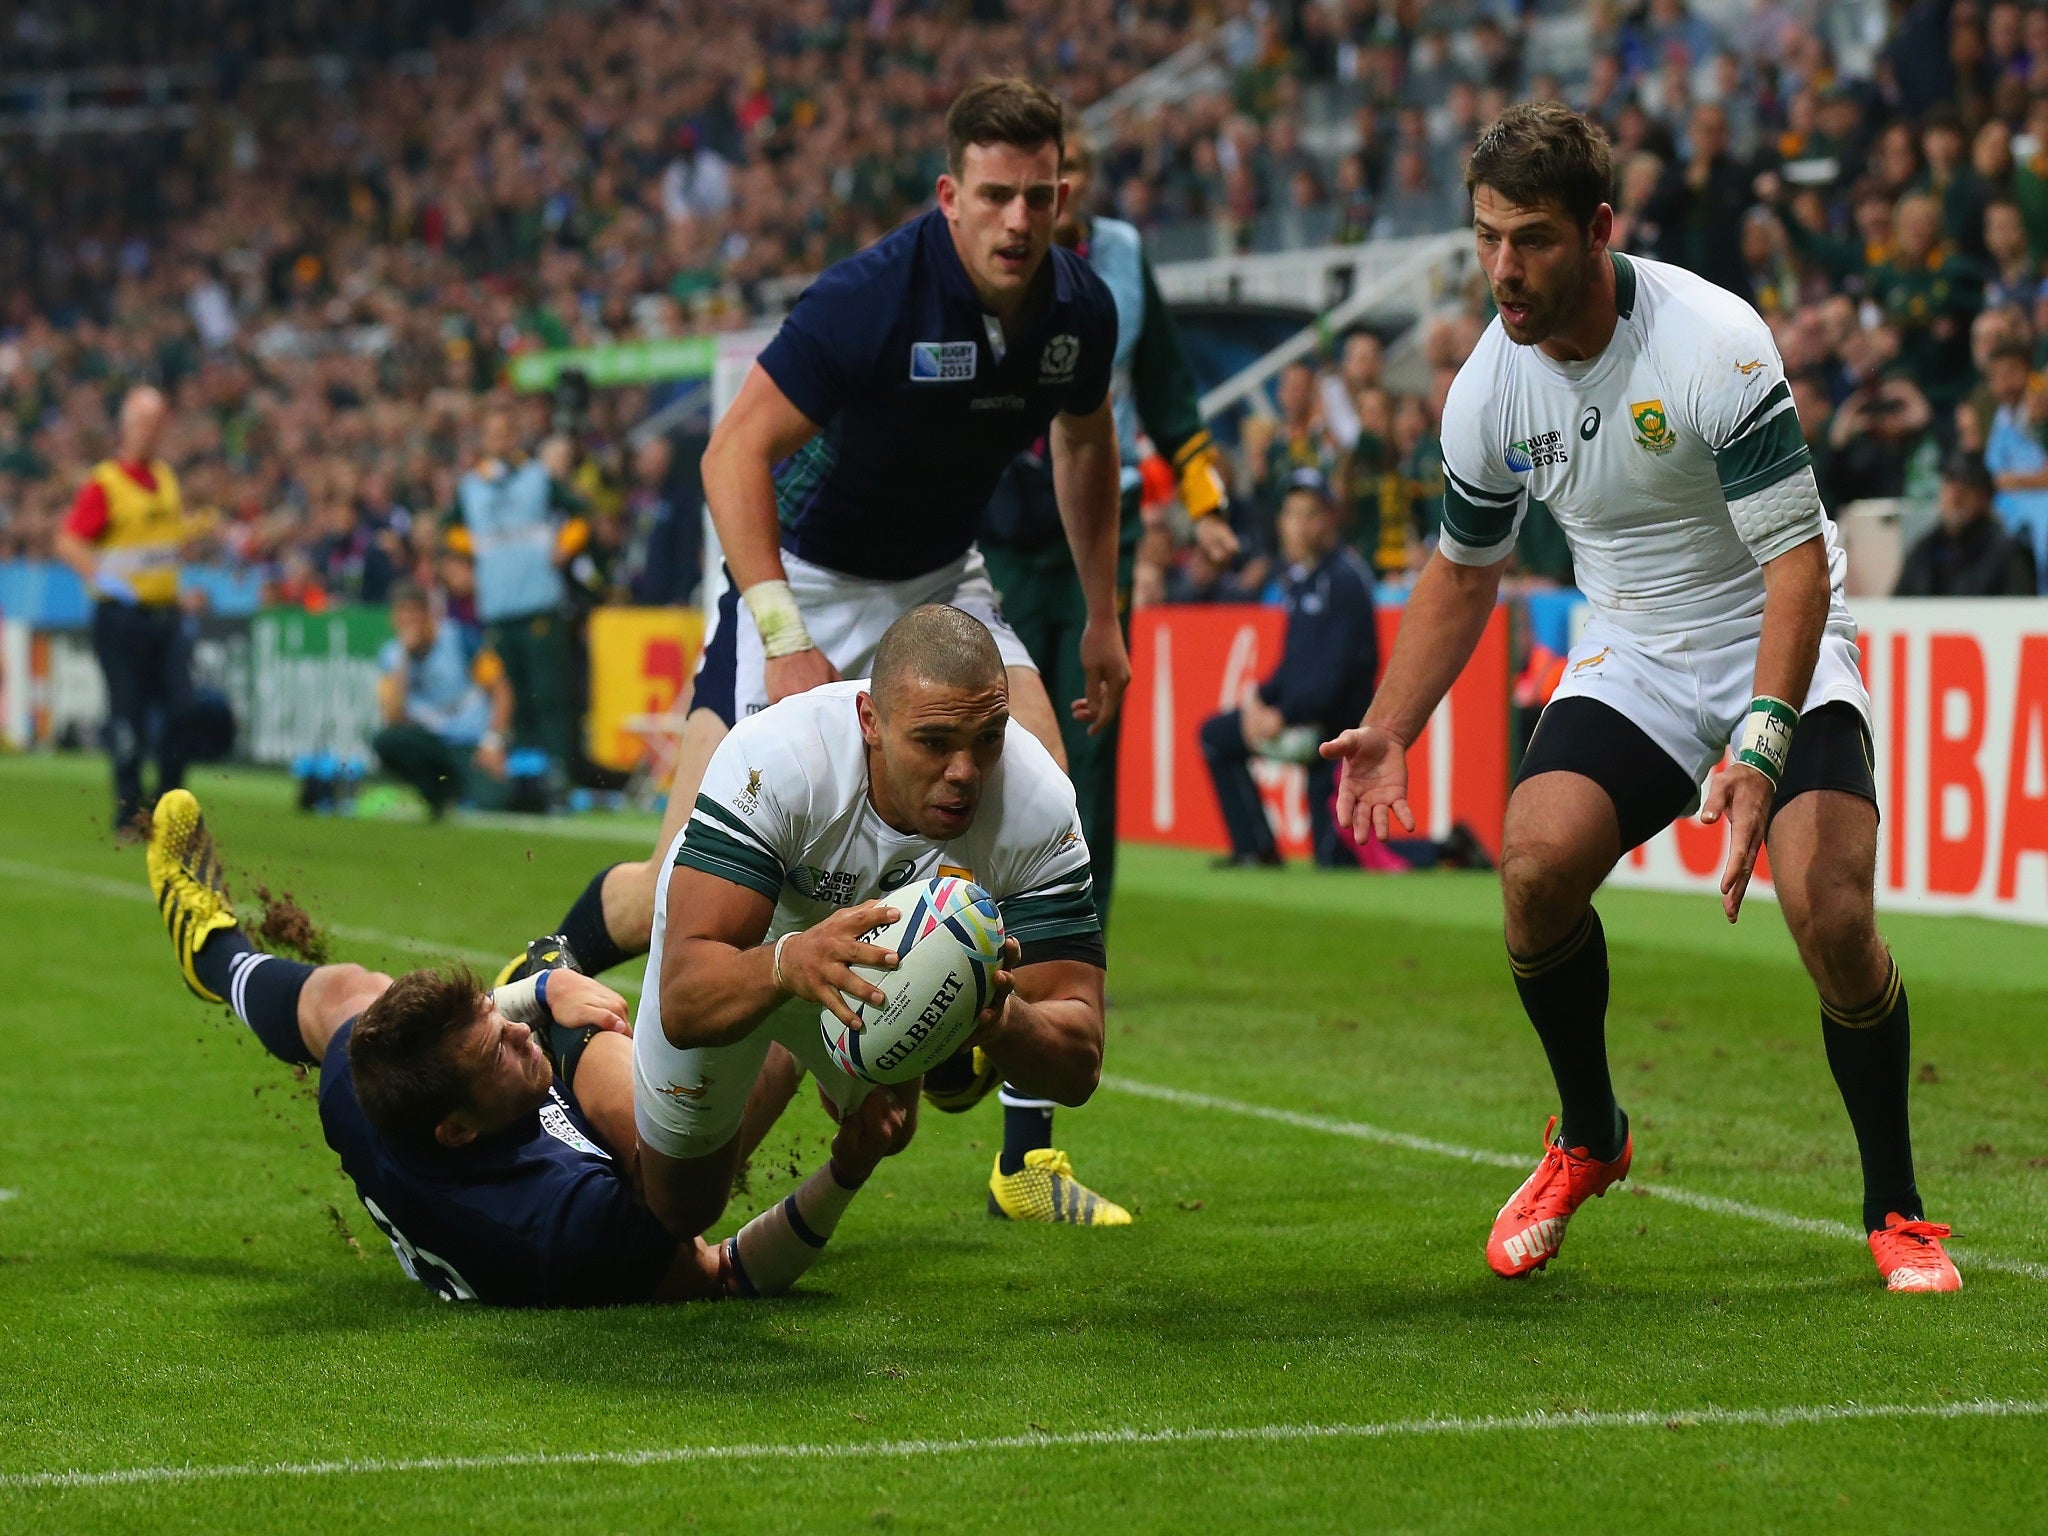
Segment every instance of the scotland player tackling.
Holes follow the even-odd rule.
[[[1337,810],[1361,839],[1411,826],[1404,753],[1473,651],[1529,502],[1543,501],[1565,533],[1592,617],[1523,760],[1506,817],[1502,862],[1506,939],[1518,993],[1547,1055],[1562,1103],[1562,1130],[1494,1222],[1487,1263],[1510,1279],[1547,1265],[1580,1204],[1627,1177],[1634,1146],[1606,1062],[1607,951],[1592,896],[1621,855],[1703,801],[1703,820],[1730,825],[1723,911],[1733,923],[1766,840],[1784,916],[1820,995],[1822,1039],[1862,1154],[1865,1231],[1890,1290],[1956,1290],[1961,1283],[1915,1188],[1907,1108],[1909,1032],[1906,993],[1873,919],[1877,810],[1866,692],[1841,584],[1845,563],[1825,515],[1780,358],[1765,322],[1741,299],[1679,268],[1611,252],[1610,151],[1598,127],[1554,102],[1512,107],[1480,137],[1468,167],[1478,254],[1500,311],[1448,395],[1443,432],[1447,482],[1441,545],[1412,595],[1381,690],[1361,725],[1322,748],[1343,763]]]
[[[669,850],[670,873],[660,886],[634,1046],[636,1119],[649,1206],[678,1232],[702,1233],[724,1209],[740,1153],[742,1118],[772,1042],[784,1044],[843,1112],[876,1091],[914,1108],[919,1082],[872,1090],[833,1060],[818,1031],[818,1006],[855,1025],[848,996],[879,1005],[885,997],[850,967],[894,968],[895,958],[867,940],[898,917],[888,893],[948,873],[973,881],[997,900],[1011,940],[973,1039],[1011,1080],[1060,1104],[1082,1103],[1095,1089],[1102,1054],[1104,950],[1072,786],[1045,748],[1011,717],[1002,655],[986,627],[960,609],[926,604],[891,624],[875,651],[873,680],[826,683],[740,721],[711,758],[689,820]],[[1039,1153],[1049,1201],[1096,1202],[1049,1151]]]

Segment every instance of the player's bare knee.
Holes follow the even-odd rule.
[[[1533,953],[1566,936],[1578,921],[1587,898],[1571,866],[1567,851],[1544,841],[1524,841],[1504,847],[1501,868],[1504,914],[1509,947],[1521,953]]]
[[[1874,913],[1867,898],[1852,891],[1826,891],[1808,906],[1803,923],[1792,930],[1807,969],[1825,998],[1849,1008],[1863,1002],[1881,983],[1884,947],[1875,930]]]
[[[300,997],[300,1017],[342,1020],[361,1012],[385,992],[393,982],[387,973],[371,971],[357,964],[346,963],[321,967],[308,978]]]

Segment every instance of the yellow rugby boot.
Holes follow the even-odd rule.
[[[1130,1225],[1133,1216],[1126,1209],[1092,1191],[1076,1179],[1066,1152],[1042,1147],[1025,1153],[1025,1166],[1015,1174],[1003,1174],[999,1153],[992,1170],[988,1208],[990,1215],[1019,1221],[1096,1226]]]
[[[212,934],[238,925],[228,898],[219,854],[195,796],[180,787],[164,793],[155,804],[145,859],[148,879],[188,988],[204,1001],[218,1004],[226,1000],[199,981],[194,957]]]

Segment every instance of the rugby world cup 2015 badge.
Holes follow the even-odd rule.
[[[972,341],[924,341],[912,343],[909,378],[911,382],[926,383],[962,382],[974,379],[977,371],[977,344]]]
[[[1631,403],[1630,412],[1639,445],[1657,455],[1668,453],[1677,443],[1676,435],[1670,425],[1661,398]]]

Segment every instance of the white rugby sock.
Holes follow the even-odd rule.
[[[859,1188],[841,1184],[830,1160],[794,1193],[752,1220],[723,1245],[730,1294],[745,1297],[782,1295],[816,1261]]]

